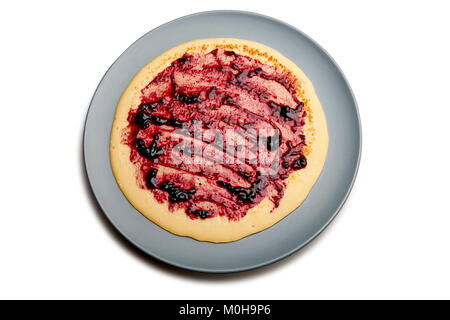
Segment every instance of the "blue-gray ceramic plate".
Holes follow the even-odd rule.
[[[86,170],[93,192],[105,215],[124,237],[149,255],[172,265],[187,269],[205,272],[222,273],[242,271],[261,267],[280,260],[302,248],[318,235],[335,217],[348,196],[356,176],[361,152],[361,127],[356,103],[346,79],[332,58],[317,44],[306,35],[289,25],[269,17],[247,12],[231,11],[213,11],[190,15],[167,23],[147,33],[133,44],[114,62],[101,81],[93,97],[86,120],[84,135],[84,154]],[[313,83],[326,115],[330,139],[327,159],[321,175],[303,204],[281,221],[270,228],[235,242],[219,244],[197,241],[190,238],[177,236],[164,230],[140,214],[127,200],[118,187],[111,169],[109,153],[110,133],[117,103],[128,83],[141,68],[163,52],[179,44],[196,39],[222,37],[239,38],[259,42],[277,50],[300,67]]]

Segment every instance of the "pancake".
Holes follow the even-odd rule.
[[[235,241],[270,227],[288,215],[304,201],[320,174],[325,161],[328,147],[328,136],[325,116],[311,82],[295,64],[270,47],[248,40],[221,38],[196,40],[179,45],[165,52],[151,61],[138,72],[124,91],[118,104],[111,133],[110,154],[112,168],[119,187],[132,205],[146,217],[164,229],[177,235],[191,237],[199,241],[224,242]]]

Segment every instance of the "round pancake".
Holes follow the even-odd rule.
[[[146,217],[163,228],[177,235],[191,237],[197,240],[215,242],[228,242],[237,240],[270,227],[285,217],[301,204],[307,196],[320,174],[325,162],[328,146],[328,134],[325,116],[311,81],[306,76],[295,64],[275,50],[262,44],[246,40],[226,38],[196,40],[179,45],[165,52],[153,60],[140,70],[131,81],[123,93],[117,107],[111,134],[110,153],[111,163],[114,175],[121,190],[132,205]],[[306,122],[303,129],[306,140],[304,152],[308,160],[307,166],[301,170],[295,171],[285,180],[286,186],[284,193],[277,207],[267,198],[249,210],[246,215],[238,220],[231,220],[224,216],[217,216],[206,219],[192,219],[182,209],[173,211],[169,210],[168,204],[158,202],[150,191],[139,186],[136,177],[136,167],[130,160],[130,147],[122,142],[123,133],[128,125],[128,116],[131,108],[137,108],[141,102],[141,90],[159,73],[185,54],[204,53],[209,52],[217,48],[222,48],[233,51],[237,54],[255,59],[265,64],[292,75],[296,80],[296,94],[300,100],[304,102],[304,109],[307,113]]]

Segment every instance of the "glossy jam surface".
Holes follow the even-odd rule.
[[[297,98],[292,78],[288,75],[251,58],[220,49],[205,54],[185,55],[174,62],[158,75],[143,89],[140,107],[130,110],[127,129],[124,134],[124,141],[131,149],[130,160],[137,168],[137,179],[139,186],[152,192],[156,200],[162,203],[167,202],[171,210],[182,208],[191,219],[205,219],[219,215],[236,221],[267,197],[277,207],[286,187],[286,180],[290,173],[308,166],[304,153],[305,137],[302,129],[305,123],[306,113],[303,109],[303,103]]]

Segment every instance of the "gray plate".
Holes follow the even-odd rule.
[[[319,45],[295,28],[272,18],[248,12],[230,11],[213,11],[186,16],[163,25],[151,31],[132,44],[113,64],[103,77],[93,97],[86,120],[84,136],[84,155],[87,174],[94,194],[105,214],[122,235],[143,251],[160,260],[182,268],[198,271],[220,273],[242,271],[264,266],[284,258],[305,246],[323,230],[337,214],[349,194],[357,172],[361,149],[361,129],[357,107],[349,85],[335,62]],[[265,44],[279,51],[302,69],[314,84],[327,118],[330,141],[327,159],[321,176],[302,205],[273,227],[235,242],[223,244],[213,244],[171,234],[147,219],[131,206],[117,185],[111,169],[109,154],[110,132],[117,103],[128,83],[143,66],[163,52],[179,44],[195,39],[229,37],[251,40]]]

